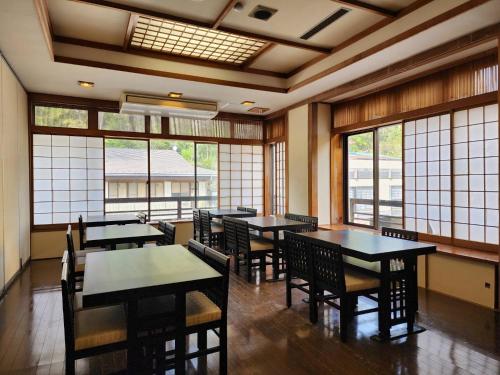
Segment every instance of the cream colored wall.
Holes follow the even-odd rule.
[[[33,260],[40,259],[57,258],[61,257],[66,248],[65,230],[61,230],[57,231],[43,231],[31,233],[31,257]],[[184,222],[182,223],[176,223],[176,243],[185,245],[192,237],[193,227],[191,222]],[[78,248],[79,238],[78,230],[73,230],[73,236],[75,244]]]
[[[308,105],[304,105],[288,112],[288,209],[289,212],[300,214],[309,214],[308,188],[309,190],[308,181]]]
[[[331,196],[330,191],[330,145],[331,123],[331,106],[328,104],[318,103],[317,120],[317,165],[318,172],[317,177],[317,196],[318,218],[319,224],[330,224],[331,222],[330,210],[331,206],[330,201]]]
[[[438,292],[490,308],[494,308],[495,295],[495,268],[493,264],[440,254],[428,255],[428,266],[427,270],[428,284],[428,289]],[[490,283],[490,288],[485,288],[485,283]]]
[[[30,252],[30,243],[29,228],[30,224],[29,205],[29,158],[27,106],[27,95],[4,59],[0,55],[1,85],[1,108],[0,115],[2,119],[1,155],[2,165],[2,204],[0,214],[3,234],[2,239],[3,278],[3,283],[7,284],[20,268],[20,264],[28,260]]]

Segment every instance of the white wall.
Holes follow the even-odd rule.
[[[1,129],[0,146],[1,165],[0,210],[0,259],[0,291],[9,282],[20,268],[21,262],[25,262],[29,259],[30,249],[30,208],[29,185],[29,156],[27,98],[25,91],[4,59],[0,56],[0,105]]]
[[[309,213],[308,190],[309,186],[308,181],[308,104],[288,111],[288,192],[288,212],[307,215]]]
[[[328,104],[319,103],[317,113],[317,171],[317,196],[318,218],[319,224],[331,224],[330,210],[331,206],[330,181],[330,152],[331,114],[331,106]]]

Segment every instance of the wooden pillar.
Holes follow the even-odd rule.
[[[308,182],[309,186],[308,191],[309,211],[309,215],[314,216],[318,216],[318,151],[317,147],[318,135],[318,107],[317,103],[312,103],[308,105]]]
[[[331,185],[330,189],[331,195],[331,224],[342,224],[344,212],[343,211],[343,153],[342,136],[339,134],[332,134],[331,141],[331,164],[330,162],[331,170],[330,175]]]
[[[500,308],[499,304],[500,298],[500,274],[499,270],[500,266],[500,262],[498,263],[496,267],[496,283],[495,287],[496,289],[495,308],[498,309]],[[497,69],[497,73],[498,75],[497,80],[499,87],[497,87],[497,91],[498,99],[497,101],[500,109],[500,73],[500,69]],[[500,34],[497,40],[497,46],[498,52],[497,57],[500,68]],[[499,256],[500,259],[500,245],[498,248]],[[500,125],[500,111],[499,109],[499,123]],[[499,178],[499,185],[500,183],[500,176]],[[500,144],[500,138],[499,140],[499,146]]]

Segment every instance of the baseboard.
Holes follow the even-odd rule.
[[[0,301],[2,300],[4,296],[5,296],[12,285],[27,267],[28,265],[31,261],[31,256],[30,256],[23,265],[22,265],[5,285],[0,295]]]

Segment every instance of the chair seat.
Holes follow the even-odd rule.
[[[273,244],[268,241],[259,239],[254,239],[250,241],[251,252],[260,251],[271,251],[274,249]]]
[[[85,270],[85,257],[77,257],[76,260],[75,268],[75,272],[84,272]]]
[[[75,311],[75,349],[80,350],[98,347],[100,346],[122,342],[127,340],[126,318],[124,309],[122,305],[111,306],[87,310]]]
[[[211,229],[212,234],[216,234],[223,233],[224,231],[222,226],[218,225],[213,225],[212,224]]]
[[[378,288],[380,285],[380,281],[378,278],[374,277],[358,272],[351,270],[345,269],[345,276],[346,292],[353,292],[372,289]]]
[[[97,252],[106,251],[106,249],[104,248],[86,248],[83,250],[77,250],[75,251],[75,255],[78,257],[85,257],[87,254]]]
[[[274,233],[270,232],[266,232],[262,233],[262,238],[263,238],[270,241],[274,241]],[[279,233],[279,241],[284,241],[284,234],[281,230]]]
[[[204,294],[198,291],[190,292],[186,295],[186,326],[192,326],[199,325],[219,320],[221,319],[222,313],[220,308]],[[162,314],[169,315],[173,314],[175,309],[175,297],[172,295],[146,299],[140,302],[138,312],[139,318],[145,318],[159,316]]]
[[[74,295],[74,310],[77,311],[83,310],[83,293],[81,292],[75,292]]]

